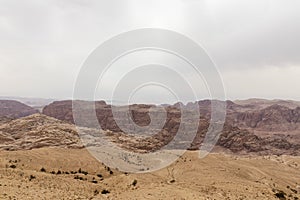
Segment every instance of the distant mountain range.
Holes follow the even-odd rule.
[[[222,149],[229,152],[241,154],[248,153],[263,155],[276,154],[300,155],[300,112],[299,101],[251,99],[240,101],[226,101],[226,107],[227,113],[224,128],[215,149]],[[16,148],[24,143],[24,148],[36,148],[46,146],[64,145],[78,148],[79,144],[75,145],[74,141],[80,141],[76,139],[73,113],[71,100],[59,101],[55,101],[46,106],[39,112],[43,113],[36,115],[39,111],[29,106],[19,102],[11,100],[0,100],[0,136],[3,148],[9,149],[9,146]],[[150,108],[153,112],[152,117],[155,123],[159,123],[159,110],[156,105],[136,104],[130,106],[130,116],[125,116],[124,106],[114,106],[119,115],[113,117],[112,106],[103,101],[95,102],[96,114],[100,127],[106,131],[105,135],[124,148],[136,151],[148,152],[157,150],[169,143],[174,138],[178,131],[181,121],[181,112],[177,104],[173,105],[163,105],[167,115],[166,122],[161,130],[148,130],[155,133],[149,137],[136,138],[129,133],[133,126],[127,119],[131,117],[133,121],[141,127],[146,126],[151,122],[149,114]],[[183,124],[184,130],[184,135],[180,136],[182,145],[183,144],[189,142],[189,150],[197,150],[202,144],[204,137],[207,132],[210,123],[211,105],[210,99],[182,105],[184,110],[190,113],[190,118],[194,117],[192,110],[193,106],[198,104],[201,115],[199,119],[199,124],[196,137],[191,143],[185,139],[192,131],[192,127],[195,127],[193,120],[187,120],[186,124]],[[80,113],[83,120],[90,114],[90,103],[80,101],[84,105]],[[97,126],[88,120],[79,125],[92,130]],[[117,119],[125,126],[126,130],[122,130],[115,121]],[[33,145],[26,144],[25,137],[30,138]],[[60,140],[65,142],[58,142],[55,138],[56,134],[60,135]],[[70,130],[72,133],[72,142],[68,143],[70,135]],[[44,143],[44,137],[49,138]],[[31,138],[27,134],[34,134]],[[175,147],[180,149],[180,144]],[[65,140],[61,138],[65,135]],[[142,133],[143,136],[148,133]]]
[[[0,100],[0,117],[17,118],[23,117],[40,112],[36,109],[35,109],[32,107],[17,101],[13,100]]]
[[[56,100],[54,99],[39,98],[35,98],[19,97],[14,97],[4,96],[0,96],[0,100],[13,100],[18,101],[22,103],[32,107],[40,110],[45,106]]]

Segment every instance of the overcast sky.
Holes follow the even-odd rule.
[[[300,0],[292,0],[198,0],[102,0],[29,0],[25,1],[9,0],[0,0],[0,96],[14,96],[56,98],[62,99],[71,98],[77,75],[83,63],[92,51],[103,42],[113,36],[123,32],[146,27],[169,29],[185,35],[191,38],[202,46],[216,64],[221,74],[228,99],[242,99],[254,97],[267,98],[296,99],[300,101]],[[161,89],[148,89],[137,94],[136,99],[160,96],[164,101],[168,98]],[[117,71],[112,71],[110,77],[118,82]],[[98,91],[98,98],[111,98],[105,96],[105,92]],[[109,83],[106,90],[110,90]],[[162,75],[167,78],[166,74]]]

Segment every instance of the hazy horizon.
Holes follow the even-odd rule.
[[[66,98],[62,99],[56,98],[48,98],[32,97],[28,97],[8,96],[0,96],[0,100],[14,100],[19,101],[23,103],[28,104],[28,102],[35,103],[41,103],[38,101],[41,101],[46,105],[52,102],[56,101],[75,100],[83,100],[84,102],[84,99],[78,99]],[[95,99],[95,101],[104,101],[109,104],[114,105],[121,105],[140,104],[146,104],[165,105],[163,104],[169,105],[173,105],[176,103],[182,103],[186,105],[188,103],[193,103],[197,101],[195,101],[187,101],[183,102],[179,101],[175,101],[171,102],[172,101],[160,102],[150,102],[144,101],[146,102],[128,102],[115,100],[101,99]],[[288,101],[299,102],[300,104],[300,101],[292,99],[274,99],[260,98],[252,97],[254,98],[238,99],[226,99],[226,101],[234,101],[232,102],[241,101],[247,101],[251,100],[251,101],[255,100],[278,101]],[[200,99],[196,100],[198,101],[211,100],[211,99],[203,98],[205,99]],[[217,99],[212,99],[214,100],[219,100]]]

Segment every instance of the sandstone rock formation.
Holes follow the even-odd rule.
[[[76,128],[72,125],[64,123],[58,120],[44,115],[38,114],[33,115],[11,121],[7,123],[0,125],[0,149],[13,150],[26,149],[30,149],[44,147],[55,147],[53,146],[72,148],[81,148],[79,137],[78,139]]]
[[[227,124],[236,126],[240,128],[260,131],[281,132],[300,130],[300,106],[293,109],[283,106],[275,104],[262,109],[258,109],[252,105],[238,105],[231,101],[227,101],[227,113],[226,122]],[[72,108],[72,101],[58,101],[46,106],[43,111],[43,114],[65,121],[70,123],[74,123]],[[102,129],[107,129],[113,131],[121,131],[113,119],[118,116],[113,116],[112,110],[112,106],[108,105],[103,102],[96,102],[95,105],[97,117]],[[155,105],[132,105],[130,107],[131,117],[133,121],[139,125],[144,126],[148,125],[150,122],[148,112],[150,108],[155,108]],[[175,104],[174,106],[165,106],[168,116],[165,128],[169,130],[177,126],[173,122],[180,119],[181,116],[179,107]],[[197,102],[202,117],[209,119],[211,110],[211,101],[207,100]],[[183,107],[187,110],[194,107],[191,105],[196,103],[190,103]],[[125,112],[122,107],[118,108],[119,112]],[[173,123],[172,125],[168,126],[168,123]],[[82,114],[84,116],[84,108]],[[121,124],[126,124],[125,122]]]
[[[209,126],[209,121],[211,101],[206,100],[197,102],[201,115],[197,121],[192,120],[194,116],[192,108],[195,103],[191,103],[186,105],[178,104],[172,105],[165,105],[166,115],[166,121],[162,128],[157,130],[146,130],[154,134],[149,134],[141,129],[142,137],[136,138],[132,135],[131,131],[138,133],[139,131],[133,127],[128,118],[141,127],[146,126],[151,122],[149,110],[155,111],[152,120],[159,122],[159,109],[154,105],[133,105],[129,106],[129,117],[126,113],[125,107],[115,107],[108,105],[103,101],[95,103],[96,115],[101,128],[110,132],[111,139],[125,148],[138,151],[154,151],[169,143],[178,133],[179,127],[182,126],[184,134],[178,136],[183,149],[188,143],[187,139],[192,133],[193,127],[198,126],[197,134],[189,148],[190,149],[198,149],[202,143]],[[249,152],[261,154],[284,154],[299,155],[299,145],[300,137],[296,134],[287,134],[286,131],[298,131],[299,115],[299,108],[293,109],[278,105],[273,105],[260,110],[252,105],[238,105],[231,101],[227,101],[227,116],[223,131],[218,141],[217,145],[236,153],[249,153]],[[74,123],[71,100],[70,101],[55,102],[45,107],[42,113],[70,123]],[[83,106],[81,111],[82,119],[88,119],[89,109],[91,109],[91,103],[81,102]],[[182,124],[180,106],[187,112],[191,112],[188,115],[191,119]],[[79,125],[95,128],[93,124],[83,121],[84,123]],[[112,110],[113,108],[118,114],[114,116]],[[174,148],[181,148],[180,144],[176,144]],[[258,131],[266,131],[271,133],[267,134]],[[116,121],[117,121],[121,122],[121,129]]]
[[[284,132],[288,131],[292,131],[300,128],[300,107],[293,109],[284,106],[276,105],[277,104],[270,106],[263,109],[247,112],[239,112],[232,116],[234,121],[232,122],[240,127],[250,128],[258,130],[268,131],[271,132],[276,131],[276,132],[280,131]]]

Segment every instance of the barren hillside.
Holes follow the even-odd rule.
[[[174,164],[162,170],[153,173],[139,174],[126,174],[109,169],[91,157],[87,151],[82,149],[41,148],[29,151],[0,151],[0,199],[99,199],[137,199],[173,199],[177,200],[212,199],[222,200],[227,199],[263,199],[268,200],[275,199],[295,199],[299,198],[300,187],[299,183],[300,177],[299,173],[300,159],[296,157],[285,156],[249,157],[239,157],[220,154],[212,154],[204,159],[199,159],[196,152],[188,152]]]
[[[0,117],[4,117],[17,118],[24,117],[38,112],[39,111],[29,106],[24,104],[17,101],[11,100],[0,100]]]

